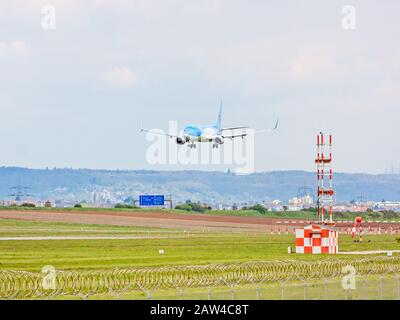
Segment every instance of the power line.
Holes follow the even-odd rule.
[[[15,197],[15,201],[22,201],[20,200],[24,197],[34,196],[31,194],[27,193],[26,189],[27,190],[31,189],[31,187],[21,185],[17,185],[9,188],[11,190],[16,190],[8,195],[10,197]]]

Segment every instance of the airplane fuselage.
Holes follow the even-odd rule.
[[[189,144],[193,144],[196,142],[213,142],[215,147],[220,144],[222,144],[224,140],[221,133],[220,129],[215,126],[203,126],[193,125],[189,125],[184,128],[183,134],[183,138],[184,142],[188,142]]]
[[[222,128],[221,124],[222,116],[222,101],[221,103],[218,112],[216,120],[214,125],[205,126],[197,125],[188,125],[183,129],[183,134],[178,136],[169,134],[160,134],[165,135],[171,138],[174,138],[177,144],[182,145],[187,144],[191,148],[196,148],[196,142],[203,142],[212,143],[212,148],[217,148],[224,143],[225,139],[243,138],[249,134],[247,132],[237,133],[236,134],[232,133],[224,134],[227,130],[234,131],[232,130],[245,129],[250,127],[244,126],[236,127]],[[149,130],[141,129],[142,132],[152,132]],[[277,127],[278,121],[274,129],[274,131]]]

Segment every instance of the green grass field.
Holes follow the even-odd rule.
[[[341,255],[304,255],[287,253],[287,246],[294,248],[294,235],[272,235],[265,233],[255,233],[191,232],[175,229],[149,228],[65,223],[34,222],[4,219],[0,219],[0,237],[87,236],[133,236],[144,237],[139,239],[99,240],[43,240],[39,241],[15,240],[0,241],[0,270],[20,270],[40,273],[44,265],[52,265],[58,270],[87,271],[171,266],[186,266],[214,264],[228,264],[255,261],[320,261],[344,259],[350,263],[352,259],[359,259],[361,256]],[[143,290],[121,293],[116,297],[127,299],[146,299],[150,298],[171,299],[280,299],[282,295],[281,283],[269,282],[258,285],[252,284],[242,284],[234,288],[227,286],[173,289]],[[364,243],[356,243],[348,236],[341,235],[339,241],[340,251],[385,250],[400,249],[400,245],[396,240],[396,236],[387,235],[375,236],[364,236]],[[286,283],[285,298],[301,299],[306,293],[310,299],[317,297],[324,298],[326,282],[314,280],[307,284],[307,293],[303,282],[293,281]],[[385,287],[392,288],[385,291],[389,298],[396,297],[395,283],[398,280],[386,277],[381,281],[374,276],[363,282],[365,288],[370,288],[372,298],[377,294],[373,287],[384,280]],[[344,299],[344,294],[339,279],[330,279],[329,287],[330,299]],[[358,299],[368,291],[360,289],[352,292],[350,298]],[[115,295],[103,294],[91,297],[97,299],[114,299]],[[77,296],[56,296],[55,298],[77,298]],[[165,254],[159,254],[160,249],[164,250]]]
[[[87,225],[60,223],[32,222],[2,219],[0,223],[0,237],[33,236],[133,236],[145,237],[140,239],[104,240],[84,240],[0,241],[0,269],[39,271],[45,265],[52,265],[58,269],[70,270],[85,269],[101,269],[177,265],[196,265],[222,263],[231,263],[261,260],[283,260],[287,259],[310,260],[332,259],[333,256],[323,255],[309,255],[287,254],[287,246],[294,247],[294,235],[272,235],[264,233],[241,233],[187,232],[176,230],[156,228],[121,227],[98,225]],[[364,236],[364,243],[356,243],[348,236],[341,235],[340,242],[340,251],[380,250],[400,249],[400,245],[395,240],[396,236],[387,235],[375,236]],[[335,259],[350,258],[346,255],[337,255]],[[160,249],[166,252],[162,255],[158,254]]]
[[[304,281],[276,282],[267,282],[260,284],[249,284],[237,286],[222,286],[210,288],[205,288],[165,289],[150,291],[140,291],[122,295],[117,298],[122,299],[146,299],[169,300],[210,300],[214,299],[223,300],[328,300],[386,300],[400,299],[399,292],[399,278],[393,275],[378,276],[374,275],[356,277],[356,285],[354,290],[344,291],[340,278],[334,278],[323,280],[319,279]],[[109,299],[116,298],[109,295],[93,297],[91,299]]]

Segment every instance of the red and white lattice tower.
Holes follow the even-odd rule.
[[[329,135],[329,140],[327,144],[323,133],[321,132],[317,137],[317,156],[315,162],[317,165],[317,172],[318,186],[317,190],[318,206],[318,222],[324,224],[328,224],[325,220],[325,212],[329,212],[329,224],[333,226],[333,197],[334,193],[333,188],[333,181],[332,158],[332,144],[333,140],[332,135]]]

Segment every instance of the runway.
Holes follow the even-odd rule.
[[[400,250],[373,250],[369,251],[361,251],[343,252],[338,252],[338,254],[353,255],[369,255],[393,253],[400,253]]]

